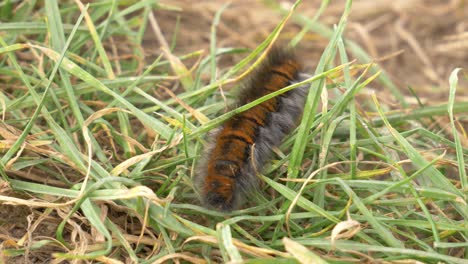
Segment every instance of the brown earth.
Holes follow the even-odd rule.
[[[375,60],[399,53],[378,63],[389,75],[402,92],[409,95],[408,86],[412,87],[424,102],[444,101],[448,96],[448,77],[456,67],[466,67],[468,60],[468,7],[466,2],[461,0],[446,1],[442,0],[362,0],[354,1],[350,18],[345,35],[348,40],[356,41]],[[262,1],[239,0],[233,1],[204,1],[176,0],[167,4],[178,7],[180,11],[156,11],[155,15],[164,36],[169,43],[176,37],[175,54],[184,54],[198,50],[209,51],[211,27],[215,13],[227,3],[232,2],[222,14],[217,33],[217,47],[240,47],[254,48],[262,42],[283,17],[278,10]],[[328,42],[326,38],[312,32],[307,34],[298,45],[297,51],[311,72]],[[344,8],[344,0],[331,2],[319,21],[327,25],[332,25],[338,22]],[[318,11],[321,1],[304,1],[295,12],[310,18]],[[289,41],[301,28],[291,19],[283,31],[280,41]],[[160,43],[149,29],[145,39],[146,49],[158,53]],[[458,90],[459,100],[466,100],[468,96],[467,82],[461,76]],[[231,65],[240,59],[236,57],[233,61],[223,60],[226,65]],[[290,6],[292,1],[280,1],[284,7]],[[180,19],[177,33],[174,29],[178,19]],[[353,54],[348,54],[352,60]]]

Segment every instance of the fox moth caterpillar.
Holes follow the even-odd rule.
[[[302,113],[309,85],[304,85],[272,98],[230,118],[219,127],[209,134],[210,144],[205,148],[202,160],[199,165],[195,177],[195,186],[200,194],[203,206],[226,212],[238,209],[246,196],[259,185],[258,173],[271,156],[273,148],[279,146],[284,137],[296,127]],[[291,49],[274,47],[264,61],[242,85],[242,91],[238,101],[238,105],[244,105],[268,94],[305,79],[302,66],[297,57]]]

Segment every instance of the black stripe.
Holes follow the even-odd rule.
[[[238,162],[230,160],[216,160],[215,163],[215,169],[218,174],[225,177],[231,178],[235,179],[240,170],[238,164]],[[232,169],[234,168],[230,167],[230,165],[233,165],[235,169],[236,170],[232,171]],[[234,175],[231,173],[232,172],[234,172]],[[228,174],[224,173],[227,172]]]
[[[233,165],[238,166],[238,162],[234,160],[220,160],[222,159],[218,160],[215,161],[217,167],[217,165]]]
[[[274,73],[279,75],[283,77],[287,80],[289,81],[292,79],[284,73],[278,70],[272,69],[271,71]],[[283,88],[285,87],[280,87]]]
[[[240,120],[239,116],[234,116],[231,121],[231,125],[232,129],[237,129],[239,125],[241,120]]]
[[[258,105],[255,107],[260,107],[266,110],[263,110],[267,113],[271,113],[270,109],[266,106],[267,105],[262,103]]]
[[[268,100],[267,101],[256,106],[257,107],[262,107],[264,109],[268,117],[268,114],[274,113],[279,111],[280,101],[280,97],[275,97],[277,98],[272,98]],[[268,102],[268,104],[271,103],[271,99],[272,100],[274,99],[276,104],[273,105],[274,110],[272,112],[267,106],[267,104],[264,104],[264,103]],[[279,96],[283,96],[285,94],[283,94]]]
[[[254,123],[258,126],[262,126],[256,119],[251,117],[245,116],[242,117],[245,118],[245,119]]]
[[[229,140],[230,139],[236,139],[240,141],[245,142],[247,144],[251,144],[246,140],[250,138],[248,137],[244,137],[237,135],[231,134],[227,134],[229,135],[223,136],[223,139]],[[254,140],[252,139],[251,139],[252,141]]]

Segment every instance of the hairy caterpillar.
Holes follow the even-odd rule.
[[[307,84],[270,99],[230,118],[224,124],[209,135],[211,143],[205,150],[202,161],[198,167],[195,177],[195,186],[199,191],[203,205],[207,207],[222,211],[230,211],[236,209],[240,206],[243,199],[249,192],[258,187],[259,181],[255,173],[260,171],[271,155],[273,148],[278,146],[286,135],[295,128],[303,110],[308,87]],[[277,47],[272,49],[265,60],[244,84],[238,104],[243,105],[253,101],[263,96],[305,79],[301,64],[291,49]]]

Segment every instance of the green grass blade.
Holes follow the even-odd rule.
[[[304,113],[301,121],[293,148],[291,152],[291,157],[288,169],[288,178],[296,179],[299,172],[299,167],[303,157],[307,138],[307,133],[312,125],[315,116],[314,113],[317,107],[321,92],[325,81],[321,80],[320,81],[313,83],[310,88],[311,90],[308,95],[304,109]],[[315,73],[319,74],[323,73],[332,59],[331,55],[335,49],[336,46],[343,33],[351,7],[352,1],[348,0],[346,3],[345,9],[338,25],[333,35],[318,64]]]

